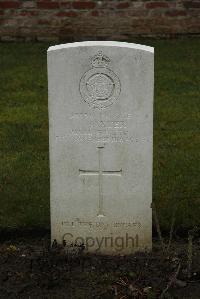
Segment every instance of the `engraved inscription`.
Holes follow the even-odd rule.
[[[62,225],[68,227],[84,227],[97,228],[101,228],[105,229],[111,226],[115,228],[124,228],[129,229],[134,228],[136,227],[141,228],[141,222],[134,220],[127,221],[123,222],[115,222],[109,223],[101,221],[94,222],[90,221],[88,221],[78,218],[76,218],[72,221],[66,221],[66,220],[61,222]]]
[[[110,63],[110,59],[101,52],[94,56],[91,62],[92,66],[92,69],[88,70],[83,76],[80,81],[80,92],[83,100],[87,103],[92,107],[100,109],[103,109],[111,105],[116,101],[119,96],[121,90],[121,86],[120,81],[117,75],[113,71],[108,68],[108,64]]]
[[[128,132],[127,130],[116,130],[118,131],[108,130],[89,131],[79,130],[71,130],[71,132],[67,133],[64,135],[56,135],[55,138],[61,141],[70,140],[70,142],[79,143],[85,143],[83,142],[90,143],[103,143],[107,144],[112,143],[121,143],[119,144],[128,143],[138,143],[139,141],[143,143],[150,142],[150,138],[141,137],[139,138],[135,136],[131,136]]]
[[[69,118],[72,119],[82,120],[89,119],[93,118],[93,113],[89,113],[77,112],[73,112],[70,116]],[[114,115],[115,119],[120,119],[120,118],[124,120],[128,120],[133,118],[133,115],[129,113],[125,113],[121,115]],[[107,120],[110,120],[110,116],[109,119]]]
[[[112,119],[109,114],[102,117],[95,116],[91,113],[81,113],[75,112],[68,116],[71,123],[72,121],[72,129],[67,132],[63,135],[56,135],[56,139],[57,138],[64,141],[65,139],[69,140],[74,143],[84,143],[82,142],[91,143],[97,143],[101,142],[106,143],[129,143],[138,142],[138,138],[128,131],[129,125],[129,121],[131,121],[134,115],[126,113],[112,116]]]

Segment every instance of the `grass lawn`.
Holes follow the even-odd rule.
[[[50,44],[44,43],[0,43],[0,182],[0,227],[49,227],[49,170],[48,147],[48,127],[46,51]],[[174,40],[139,40],[140,43],[147,44],[155,47],[155,95],[154,124],[154,168],[153,197],[156,203],[161,222],[163,228],[168,229],[170,225],[170,220],[173,207],[177,205],[176,225],[187,227],[200,224],[200,91],[200,39],[194,38],[185,38]]]

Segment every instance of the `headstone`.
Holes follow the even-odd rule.
[[[152,192],[152,147],[153,125],[153,103],[154,59],[153,48],[146,46],[128,43],[104,41],[95,42],[91,41],[53,46],[48,49],[49,120],[50,132],[50,185],[51,207],[51,224],[52,242],[55,238],[58,243],[65,241],[67,247],[80,246],[87,252],[93,252],[103,254],[129,254],[137,251],[150,250],[152,242],[152,214],[151,210]]]

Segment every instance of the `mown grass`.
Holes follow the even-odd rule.
[[[50,44],[30,43],[1,43],[0,48],[0,172],[0,227],[14,227],[49,226],[49,176],[47,86],[46,51]],[[173,207],[177,205],[176,225],[187,227],[200,224],[200,91],[200,39],[185,38],[172,40],[139,40],[140,43],[147,44],[155,47],[155,98],[154,121],[154,168],[153,195],[161,220],[162,227],[168,229],[170,225],[170,220]]]
[[[0,224],[2,227],[35,226],[49,226],[49,177],[48,154],[48,126],[46,59],[46,53],[47,45],[41,44],[0,44],[0,70],[1,93],[0,110],[0,201],[1,206],[0,213]]]

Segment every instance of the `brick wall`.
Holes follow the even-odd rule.
[[[0,0],[0,40],[66,40],[70,41],[92,39],[102,39],[125,40],[137,35],[150,36],[155,35],[159,36],[181,34],[196,34],[200,33],[200,0],[97,0],[16,0]]]

